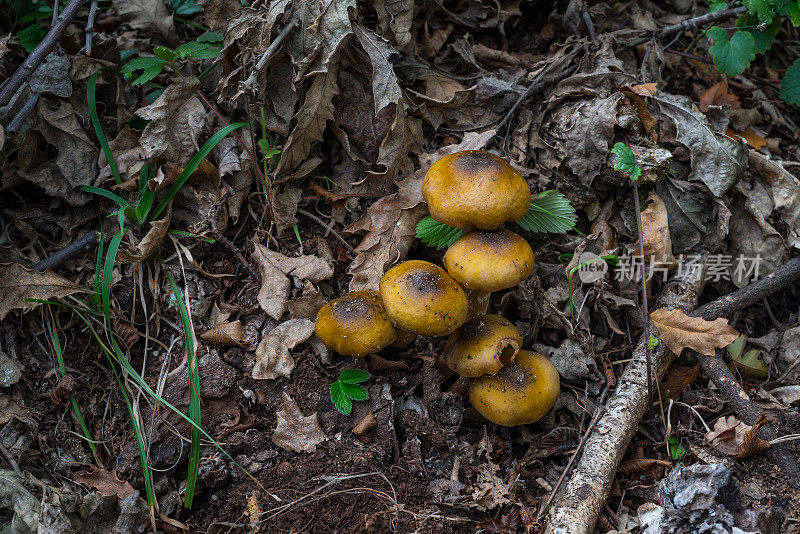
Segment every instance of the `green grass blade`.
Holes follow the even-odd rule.
[[[195,424],[191,430],[191,442],[184,503],[187,508],[191,508],[199,470],[199,454],[201,433],[198,429],[201,424],[201,406],[199,372],[199,365],[196,358],[192,328],[187,309],[172,274],[168,272],[167,277],[177,301],[182,320],[189,372],[189,398],[190,418]]]
[[[124,209],[130,206],[129,202],[114,193],[102,188],[91,186],[82,185],[78,187],[78,189],[87,192],[96,194],[102,196],[111,200]]]
[[[96,461],[100,464],[98,452],[90,431],[84,419],[74,394],[70,392],[70,400],[78,422]],[[63,354],[58,334],[54,324],[52,326],[52,335],[54,350],[59,369],[59,378],[66,374],[66,367],[63,358]]]
[[[190,161],[170,188],[165,197],[158,205],[152,215],[153,219],[157,219],[159,215],[163,212],[180,189],[204,159],[218,143],[230,133],[239,128],[248,124],[244,122],[238,122],[229,125],[221,129],[208,140]]]
[[[110,327],[110,296],[112,276],[114,266],[119,247],[126,230],[124,228],[117,232],[114,236],[109,244],[108,251],[105,260],[101,289],[102,314]]]
[[[97,72],[89,78],[87,90],[87,102],[91,121],[94,129],[110,167],[113,176],[117,184],[121,184],[122,181],[117,168],[116,162],[110,148],[107,138],[102,129],[96,107],[96,90]]]

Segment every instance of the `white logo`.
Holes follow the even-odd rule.
[[[589,252],[583,252],[579,258],[578,278],[584,283],[591,283],[605,278],[606,274],[608,270],[608,266],[605,260],[596,254]]]

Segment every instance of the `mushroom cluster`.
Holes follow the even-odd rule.
[[[434,220],[463,230],[463,235],[447,249],[443,259],[444,269],[427,261],[409,260],[389,269],[380,281],[379,291],[358,291],[328,303],[318,313],[315,329],[317,336],[330,348],[341,354],[361,357],[386,347],[397,338],[414,334],[436,337],[450,335],[443,353],[443,362],[456,373],[470,379],[470,398],[474,407],[489,420],[506,427],[537,421],[551,409],[560,392],[558,372],[544,356],[521,350],[522,337],[512,323],[499,315],[487,314],[491,292],[514,287],[533,273],[534,252],[524,238],[502,227],[504,223],[520,220],[526,213],[531,201],[530,189],[521,174],[501,158],[488,152],[476,150],[459,152],[443,157],[433,164],[423,179],[422,192]]]

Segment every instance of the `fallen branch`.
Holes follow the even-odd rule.
[[[97,244],[98,240],[98,232],[94,231],[90,231],[82,235],[62,249],[50,256],[33,265],[31,268],[38,271],[44,271],[77,256],[78,255]]]
[[[606,404],[606,411],[584,446],[584,452],[573,475],[551,511],[545,534],[589,534],[593,529],[608,496],[617,468],[638,425],[647,408],[645,344],[647,340],[642,338],[620,380],[618,388]],[[732,313],[782,289],[800,278],[800,258],[794,258],[766,277],[735,292],[696,309],[691,315],[710,320]],[[700,355],[702,368],[729,402],[738,418],[747,424],[755,422],[760,414],[721,360]],[[680,308],[687,312],[695,308],[702,286],[702,275],[697,282],[674,280],[665,285],[657,301],[658,307]],[[657,379],[661,378],[676,356],[663,348],[663,344],[659,344],[652,353]],[[796,465],[795,459],[782,451],[781,447],[771,447],[772,458],[783,468],[792,473],[792,464]],[[766,424],[758,434],[763,438],[771,441],[778,436]],[[795,475],[793,484],[799,479]]]
[[[6,106],[26,80],[32,75],[58,42],[61,36],[78,12],[86,0],[71,0],[40,44],[36,48],[25,60],[0,89],[0,107]]]
[[[654,37],[659,38],[663,38],[671,36],[685,30],[695,28],[734,17],[747,11],[747,7],[742,6],[708,13],[704,15],[688,19],[680,23],[665,27],[657,32],[648,37],[643,37],[625,45],[624,49],[634,47],[649,41]]]
[[[618,466],[649,404],[647,380],[646,336],[642,336],[637,345],[630,362],[619,380],[617,388],[606,404],[606,409],[584,446],[584,451],[572,476],[559,496],[550,514],[545,534],[591,534],[607,498]],[[677,279],[666,283],[656,300],[656,307],[679,308],[687,312],[696,307],[703,284],[703,276],[697,280]],[[670,351],[665,351],[662,342],[650,352],[656,380],[660,380],[675,357]]]

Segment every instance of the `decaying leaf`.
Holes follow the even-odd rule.
[[[51,271],[40,272],[28,269],[17,263],[0,263],[0,320],[1,322],[12,309],[27,310],[39,304],[24,301],[27,299],[56,299],[65,297],[86,290]]]
[[[320,426],[316,412],[304,417],[297,404],[287,393],[283,392],[284,405],[282,410],[277,412],[277,425],[271,438],[275,444],[285,449],[296,452],[314,452],[318,444],[322,443],[326,438]]]
[[[333,274],[333,270],[329,264],[323,259],[314,255],[302,255],[298,257],[289,257],[261,246],[262,248],[261,252],[266,259],[282,272],[288,276],[292,276],[302,280],[308,280],[314,283],[330,278]]]
[[[208,330],[198,335],[202,340],[210,344],[224,346],[245,344],[247,340],[244,334],[240,319],[232,322],[225,322],[217,323]]]
[[[133,28],[141,30],[145,33],[164,40],[171,45],[177,44],[177,34],[173,23],[172,16],[169,12],[165,3],[160,0],[113,0],[112,3],[117,14]]]
[[[257,295],[257,299],[261,308],[271,317],[278,321],[287,309],[287,302],[291,285],[287,276],[270,262],[266,254],[267,248],[259,243],[254,241],[254,245],[253,258],[257,265],[261,276],[261,287]]]
[[[138,117],[150,121],[145,128],[139,141],[147,158],[163,157],[179,167],[184,167],[199,149],[198,140],[205,124],[205,109],[195,92],[200,82],[194,77],[180,77],[174,80],[153,103],[136,111]]]
[[[692,366],[680,366],[674,365],[669,368],[663,380],[660,385],[660,392],[668,399],[678,399],[684,388],[695,381],[699,375],[700,369],[699,363],[696,363]]]
[[[788,229],[788,236],[787,241],[796,248],[800,248],[800,180],[784,168],[780,162],[771,160],[766,156],[750,149],[748,161],[750,171],[763,181],[769,188],[771,198],[776,209],[780,214]]]
[[[689,317],[680,309],[672,309],[660,308],[650,313],[650,317],[658,331],[661,339],[672,352],[679,355],[685,347],[709,356],[715,356],[715,349],[726,347],[740,335],[728,323],[727,319],[719,318],[713,321],[707,321],[698,317]]]
[[[672,244],[666,207],[664,203],[655,192],[651,192],[648,198],[649,205],[642,211],[643,245],[644,256],[647,258],[653,257],[655,261],[671,264],[675,261],[672,250]]]
[[[766,417],[762,414],[753,426],[749,426],[738,420],[735,416],[721,417],[715,422],[714,429],[705,435],[705,439],[716,451],[736,459],[744,459],[757,454],[769,448],[769,442],[758,437],[757,433],[759,429],[766,421]]]
[[[120,480],[115,471],[109,471],[105,469],[98,468],[94,468],[87,471],[82,471],[75,474],[73,480],[78,483],[100,491],[105,496],[115,496],[120,499],[124,499],[133,493],[134,489],[129,482]]]
[[[738,96],[728,93],[728,83],[727,78],[723,78],[723,80],[712,86],[701,95],[698,107],[701,112],[706,112],[712,106],[723,106],[727,105],[737,109],[741,107]]]
[[[169,229],[171,214],[171,210],[167,210],[166,215],[161,219],[150,224],[150,228],[144,236],[134,245],[128,247],[120,248],[117,258],[121,264],[132,263],[146,259],[156,251],[166,236]]]
[[[252,370],[252,377],[256,379],[274,379],[280,376],[289,377],[295,365],[294,360],[289,351],[309,339],[314,332],[314,322],[307,319],[291,319],[277,326],[264,337],[256,348],[256,361]]]

